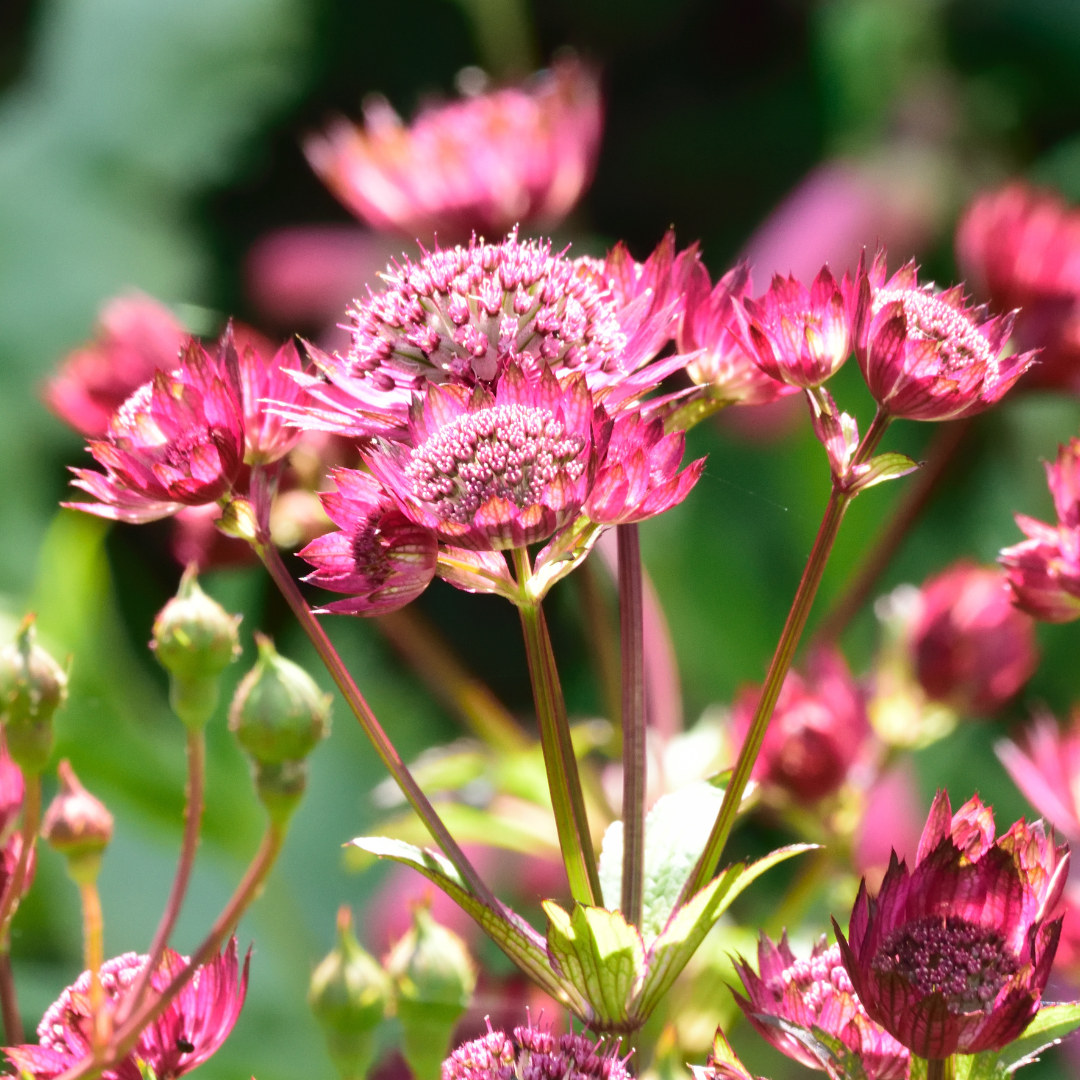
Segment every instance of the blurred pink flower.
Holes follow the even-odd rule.
[[[5,745],[0,740],[0,840],[7,837],[17,821],[22,805],[24,790],[24,780],[20,768],[11,758]]]
[[[407,129],[384,98],[368,99],[363,128],[341,119],[324,134],[309,137],[305,147],[311,165],[334,194],[354,213],[376,228],[426,240],[436,233],[452,239],[467,237],[474,230],[500,234],[517,223],[554,227],[572,210],[592,178],[602,129],[602,108],[597,75],[580,61],[567,57],[520,86],[501,89],[456,102],[425,108]]]
[[[1051,526],[1022,514],[1015,515],[1016,522],[1028,539],[1001,551],[998,560],[1005,567],[1017,606],[1043,622],[1068,622],[1080,618],[1080,439],[1073,438],[1067,445],[1060,446],[1056,462],[1046,464],[1048,484],[1053,497],[1058,520],[1057,526]]]
[[[901,759],[896,765],[878,775],[865,795],[860,819],[853,841],[853,859],[856,870],[866,877],[871,892],[876,892],[886,871],[893,853],[901,860],[916,853],[924,820],[915,773],[910,759]]]
[[[1033,619],[1013,607],[1011,591],[1005,573],[994,567],[980,567],[964,559],[923,584],[919,597],[919,611],[910,630],[914,665],[919,682],[929,698],[946,703],[963,715],[991,716],[1016,695],[1038,667],[1038,656]]]

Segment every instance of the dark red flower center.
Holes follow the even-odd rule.
[[[997,931],[976,925],[956,916],[924,918],[911,922],[892,932],[885,940],[870,965],[876,973],[898,975],[924,996],[937,993],[944,995],[950,1013],[990,1012],[1001,988],[1020,967],[1020,962]]]
[[[546,487],[562,477],[573,483],[581,476],[586,463],[576,460],[587,442],[579,433],[567,434],[564,424],[544,408],[515,405],[499,405],[459,417],[444,427],[413,451],[405,470],[417,498],[430,505],[439,518],[468,526],[479,508],[494,496],[506,499],[520,510],[540,503]]]

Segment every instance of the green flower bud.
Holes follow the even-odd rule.
[[[259,656],[257,663],[238,686],[230,711],[229,725],[243,748],[257,761],[264,765],[303,760],[329,732],[330,696],[323,693],[303,668],[278,654],[269,638],[256,633]]]
[[[338,941],[336,947],[319,963],[312,976],[308,997],[309,1005],[324,1030],[329,1053],[343,1080],[363,1080],[375,1058],[375,1031],[384,1016],[391,993],[390,979],[377,961],[363,950],[353,932],[351,911],[343,905],[338,912]]]
[[[82,884],[96,880],[102,854],[112,837],[113,817],[105,806],[85,789],[65,758],[58,766],[61,788],[46,812],[42,826],[42,836],[51,847],[67,857],[69,873],[76,882]]]
[[[48,653],[35,643],[34,615],[30,614],[23,620],[14,642],[0,651],[0,721],[4,726],[10,756],[27,775],[36,775],[44,768],[50,757],[54,741],[52,723],[53,713],[67,698],[67,677],[64,671]]]
[[[155,620],[151,645],[158,659],[170,674],[170,701],[175,712],[188,727],[197,730],[203,727],[213,714],[218,701],[220,676],[224,669],[239,656],[238,628],[241,617],[229,614],[199,587],[196,564],[189,564],[183,575],[176,596],[165,605]]]
[[[453,932],[435,922],[427,905],[417,905],[413,911],[413,926],[393,948],[387,962],[387,970],[394,982],[397,995],[397,1010],[403,1029],[403,1055],[418,1080],[440,1080],[442,1060],[448,1055],[454,1027],[470,1003],[476,982],[476,971],[464,942]]]

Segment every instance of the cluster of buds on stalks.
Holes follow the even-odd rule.
[[[351,913],[346,905],[338,911],[338,944],[317,966],[311,980],[308,1002],[324,1030],[330,1055],[343,1080],[363,1080],[376,1058],[376,1030],[388,1014],[395,1014],[400,1022],[402,1054],[417,1080],[438,1080],[444,1059],[449,1052],[454,1029],[471,1002],[476,983],[476,969],[464,942],[452,931],[436,922],[425,903],[413,907],[413,925],[393,947],[383,966],[362,948],[353,931]]]

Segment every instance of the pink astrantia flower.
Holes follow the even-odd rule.
[[[870,731],[863,692],[854,681],[840,652],[825,648],[810,655],[806,679],[793,670],[786,677],[752,775],[769,785],[784,790],[800,801],[809,804],[839,789]],[[750,727],[760,696],[760,686],[745,687],[733,704],[732,733],[741,745]]]
[[[11,758],[5,745],[0,740],[0,841],[6,838],[14,827],[22,806],[24,790],[24,780],[20,768]]]
[[[515,1028],[512,1037],[503,1032],[489,1030],[487,1035],[461,1045],[442,1065],[442,1080],[514,1080],[521,1077],[549,1077],[561,1080],[631,1080],[624,1058],[618,1057],[618,1042],[593,1042],[582,1035],[568,1034],[559,1036],[531,1025]]]
[[[795,278],[775,276],[767,293],[757,300],[745,298],[741,309],[735,308],[742,338],[753,359],[769,377],[802,388],[817,387],[829,379],[847,359],[852,349],[854,322],[857,316],[860,292],[848,279],[838,284],[827,267],[822,268],[809,289]]]
[[[785,932],[777,945],[762,932],[758,946],[758,973],[743,959],[735,964],[748,996],[733,996],[756,1031],[785,1055],[813,1070],[824,1070],[824,1066],[805,1044],[762,1017],[780,1019],[812,1032],[815,1027],[841,1041],[858,1058],[868,1080],[906,1080],[911,1062],[909,1051],[869,1018],[858,999],[842,963],[839,945],[828,946],[824,937],[816,944],[808,960],[798,960],[790,949]]]
[[[434,532],[408,519],[371,476],[355,470],[339,469],[331,473],[336,489],[321,494],[324,509],[340,530],[313,539],[299,554],[317,569],[305,579],[326,590],[351,594],[350,599],[329,603],[322,609],[328,612],[374,616],[398,609],[416,598],[427,587],[435,573],[438,556],[438,542]]]
[[[309,161],[324,182],[348,208],[377,229],[398,232],[411,238],[436,233],[461,238],[478,229],[500,234],[518,222],[540,223],[549,227],[561,221],[577,202],[593,175],[602,125],[602,110],[597,75],[582,63],[568,57],[520,87],[505,88],[454,103],[426,108],[407,129],[384,98],[372,98],[366,103],[363,129],[341,120],[324,135],[310,138],[305,146]]]
[[[589,389],[611,411],[642,395],[685,361],[678,357],[644,367],[671,334],[680,310],[675,296],[654,309],[650,293],[617,298],[610,280],[620,278],[595,259],[572,260],[552,252],[550,242],[519,241],[515,230],[498,245],[475,239],[467,246],[425,253],[417,263],[407,258],[386,271],[383,291],[358,302],[352,312],[352,347],[347,357],[327,356],[309,349],[320,377],[300,378],[313,402],[302,410],[281,410],[299,424],[352,437],[404,438],[413,395],[429,383],[493,387],[510,362],[532,375],[548,366],[557,376],[582,371]],[[657,261],[646,276],[664,284]]]
[[[306,393],[289,372],[302,372],[303,365],[294,343],[290,340],[271,357],[249,342],[235,342],[244,414],[245,460],[247,464],[268,465],[283,458],[296,445],[303,433],[301,429],[288,423],[279,413],[278,406],[296,407],[305,401]],[[228,344],[233,346],[231,326],[227,333]]]
[[[1055,918],[1068,874],[1068,845],[1058,846],[1039,821],[1030,826],[1022,820],[996,841],[992,811],[974,797],[953,816],[947,794],[939,791],[921,838],[913,871],[894,857],[876,898],[870,898],[864,881],[854,905],[847,938],[836,928],[844,965],[867,1014],[913,1053],[928,1060],[1001,1049],[1021,1034],[1038,1010],[1054,958],[1061,929],[1061,917]]]
[[[1019,308],[1015,335],[1022,348],[1042,347],[1039,364],[1031,370],[1029,381],[1036,385],[1080,392],[1080,212],[1067,206],[1058,194],[1015,182],[995,191],[981,194],[968,206],[956,232],[957,259],[965,275],[999,312]]]
[[[866,275],[872,293],[867,320],[859,323],[854,347],[867,384],[879,407],[894,417],[935,422],[971,416],[995,404],[1036,361],[1034,351],[1006,355],[1005,348],[1016,315],[990,316],[985,307],[968,307],[961,285],[941,292],[918,284],[915,263],[910,261],[886,282],[885,255],[879,251]]]
[[[584,509],[591,520],[600,524],[624,524],[643,520],[661,513],[682,502],[700,477],[705,465],[705,458],[698,459],[679,472],[685,446],[685,436],[683,432],[664,433],[661,419],[645,421],[637,410],[619,415],[615,422]]]
[[[173,370],[188,334],[169,309],[157,301],[139,292],[113,298],[101,309],[95,338],[69,354],[58,371],[45,385],[43,397],[50,409],[82,435],[100,439],[107,434],[112,416],[134,390],[151,379],[157,370]]]
[[[89,451],[106,470],[105,474],[85,469],[73,469],[77,479],[72,483],[97,499],[97,503],[63,504],[103,517],[140,524],[170,516],[184,506],[212,503],[227,492],[236,479],[244,459],[244,425],[241,386],[234,350],[224,349],[214,358],[192,339],[184,350],[180,367],[171,373],[161,371],[129,397],[113,417],[106,437],[88,442]]]
[[[1022,514],[1015,515],[1016,522],[1028,539],[1000,551],[999,562],[1005,567],[1017,606],[1043,622],[1067,622],[1080,618],[1080,439],[1073,438],[1067,445],[1060,446],[1056,462],[1046,464],[1048,484],[1053,497],[1058,519],[1056,528]]]
[[[1035,671],[1039,660],[1032,619],[1015,608],[1005,573],[994,567],[981,567],[963,559],[922,585],[917,602],[918,612],[910,629],[911,652],[917,677],[928,698],[946,703],[964,715],[991,716],[1014,697]]]
[[[247,989],[248,959],[240,972],[235,937],[224,952],[199,969],[159,1017],[143,1030],[133,1051],[119,1063],[101,1074],[107,1080],[141,1080],[140,1061],[151,1069],[158,1080],[174,1080],[205,1062],[218,1050],[231,1031],[242,1009]],[[6,1047],[4,1052],[19,1071],[40,1080],[51,1080],[86,1058],[90,1052],[89,1034],[92,1021],[90,1001],[90,974],[87,970],[45,1012],[37,1030],[40,1044]],[[99,974],[107,1002],[115,1006],[133,985],[148,956],[128,952],[103,964]],[[150,981],[154,991],[161,992],[189,961],[168,948]]]
[[[727,272],[713,287],[708,271],[698,258],[694,258],[686,273],[684,310],[677,337],[680,353],[697,354],[686,366],[687,373],[696,385],[708,388],[719,397],[734,404],[755,405],[770,403],[787,394],[797,393],[800,387],[771,377],[757,363],[732,328],[737,326],[734,308],[747,298],[752,288],[750,269],[744,262]]]

